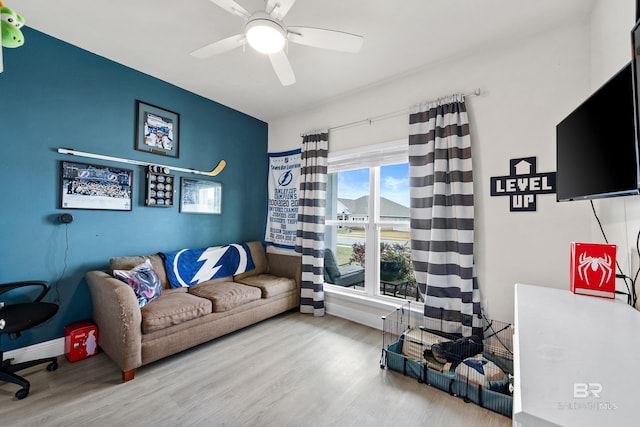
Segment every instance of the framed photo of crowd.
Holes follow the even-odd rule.
[[[61,166],[61,208],[66,209],[120,210],[125,211],[132,211],[133,175],[133,170],[85,163],[62,161]]]

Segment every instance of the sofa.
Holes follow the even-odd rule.
[[[93,319],[98,328],[98,345],[115,363],[121,370],[123,383],[132,380],[137,368],[282,313],[299,307],[300,297],[301,260],[298,256],[266,252],[261,242],[254,241],[243,244],[250,256],[252,268],[241,273],[215,278],[186,286],[177,287],[172,283],[165,267],[167,259],[165,254],[117,257],[110,259],[110,271],[93,270],[85,273],[93,304]],[[158,296],[142,304],[143,297],[139,297],[136,280],[127,281],[114,277],[114,273],[129,272],[149,263],[155,279],[159,280],[161,288]]]

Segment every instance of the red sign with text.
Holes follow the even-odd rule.
[[[616,245],[604,244],[581,243],[573,242],[571,245],[571,257],[570,288],[573,293],[608,298],[615,298],[616,260]]]

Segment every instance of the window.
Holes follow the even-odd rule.
[[[367,150],[359,149],[357,153],[350,151],[329,155],[325,241],[325,248],[333,253],[339,270],[348,274],[359,274],[365,281],[360,283],[358,279],[341,281],[325,276],[325,281],[368,295],[386,295],[398,298],[416,298],[416,290],[410,259],[409,196],[409,176],[407,158],[407,142],[405,140],[392,143],[374,146]]]

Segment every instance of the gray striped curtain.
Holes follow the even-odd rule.
[[[325,312],[323,287],[324,281],[324,240],[327,182],[328,132],[327,130],[304,135],[301,156],[300,184],[298,214],[298,224],[296,244],[296,251],[302,254],[302,271],[300,312],[305,313],[312,313],[316,316],[323,316]]]
[[[475,335],[482,337],[480,297],[474,267],[473,253],[474,233],[474,205],[471,148],[468,119],[463,94],[415,106],[410,109],[409,159],[411,234],[412,258],[417,283],[424,300],[424,314],[429,327],[450,333],[458,333],[464,336]]]

